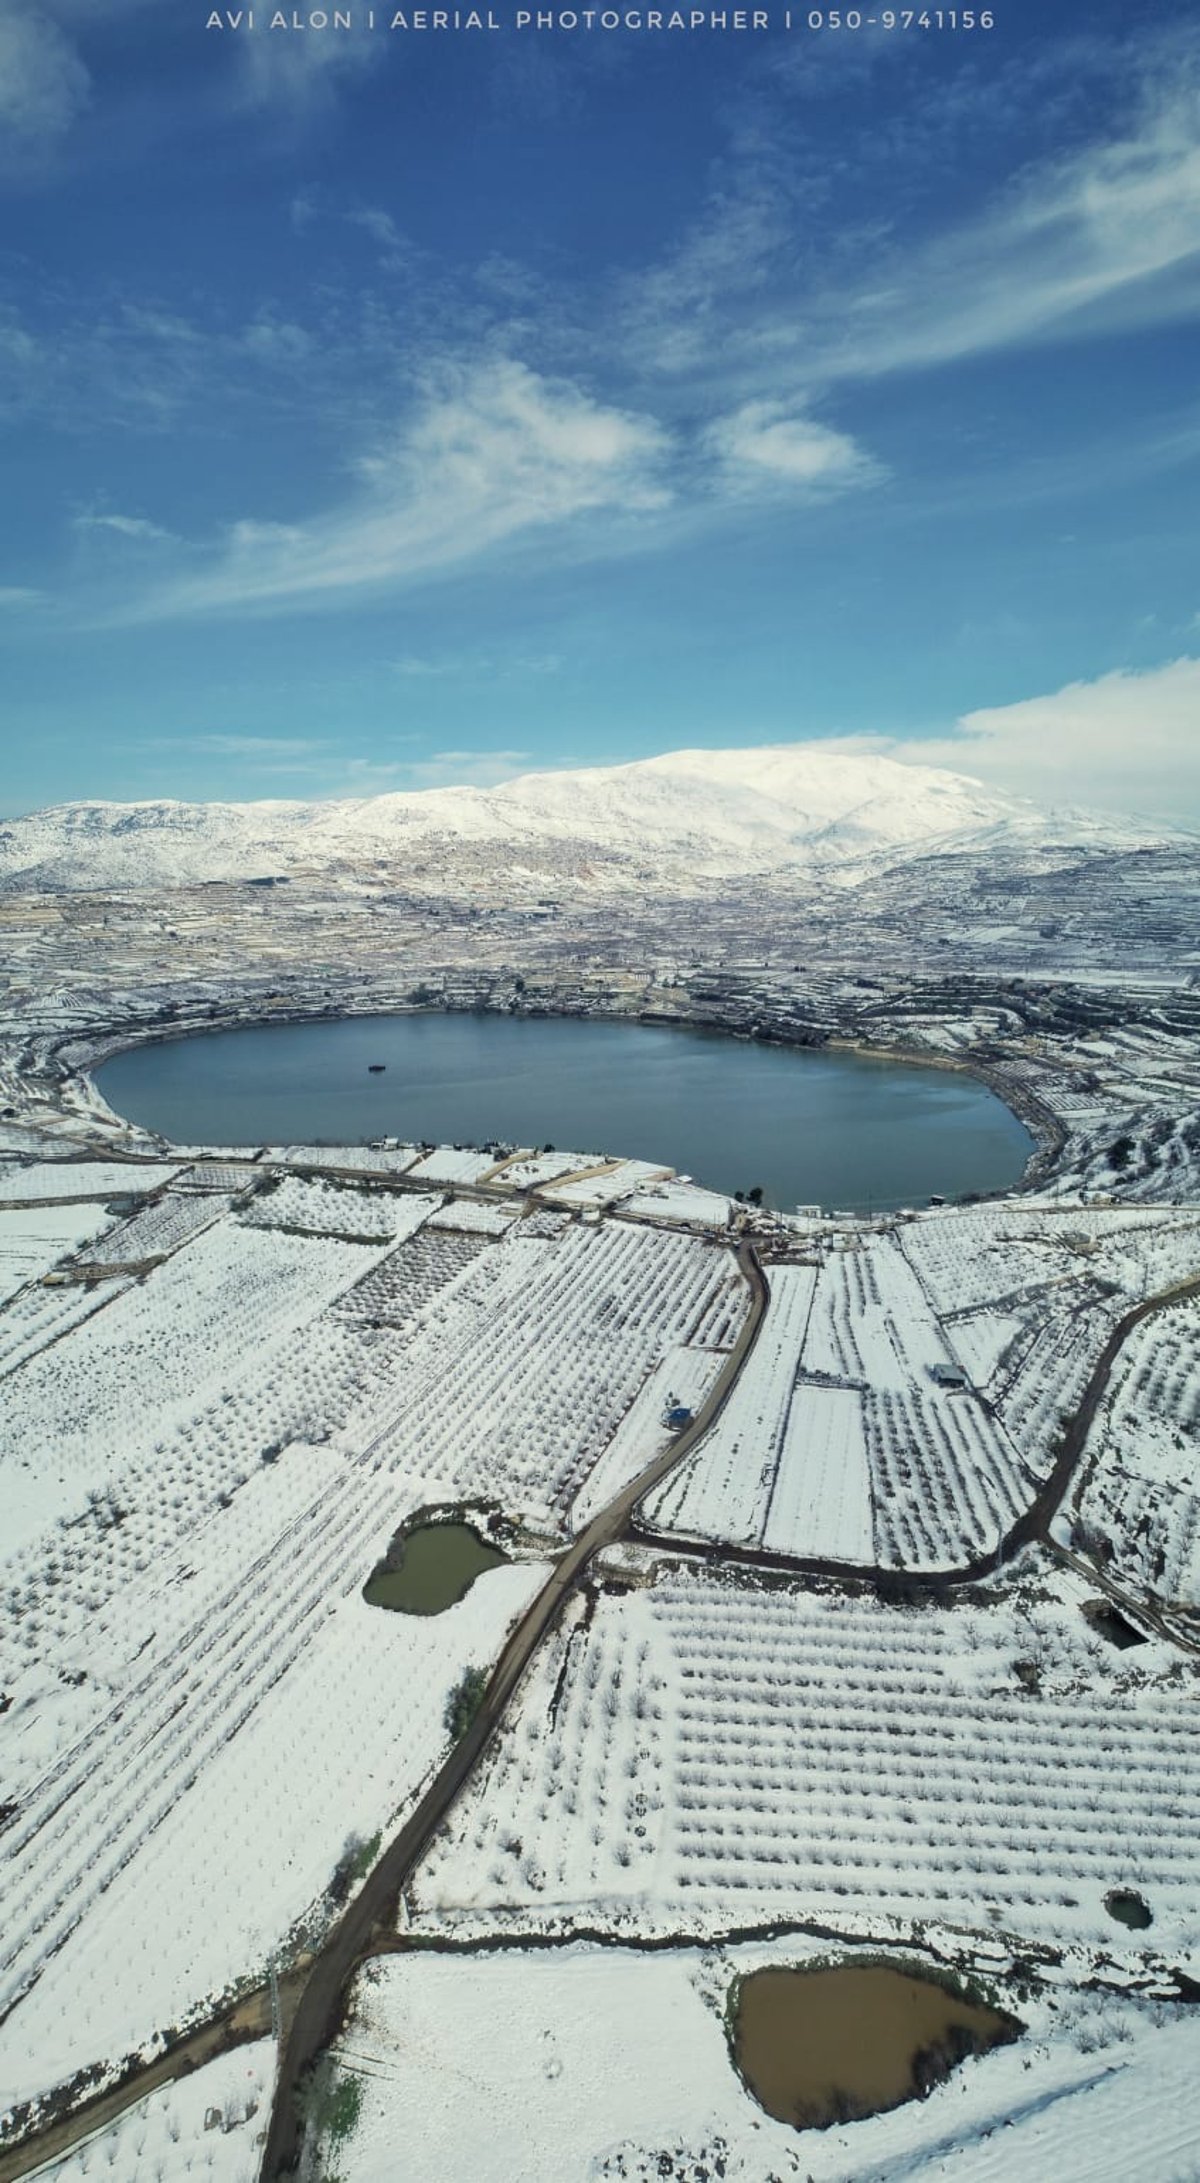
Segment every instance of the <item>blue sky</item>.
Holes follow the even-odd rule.
[[[1195,552],[1200,413],[1200,31],[1176,6],[1001,0],[990,31],[786,29],[778,6],[765,33],[521,30],[507,5],[496,33],[394,31],[351,0],[352,31],[269,29],[209,29],[203,0],[0,0],[0,407],[5,485],[0,567],[5,809],[88,796],[321,796],[494,779],[536,766],[620,761],[673,747],[823,739],[936,759],[1049,799],[1200,813],[1200,591]]]

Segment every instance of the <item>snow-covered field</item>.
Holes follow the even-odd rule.
[[[1089,1970],[1200,1963],[1200,1779],[1194,1757],[1194,1663],[1161,1641],[1118,1654],[1083,1619],[1087,1582],[1029,1562],[998,1587],[914,1606],[676,1559],[671,1537],[910,1574],[983,1559],[1039,1490],[1069,1411],[1123,1314],[1200,1273],[1200,1220],[1183,1210],[1052,1204],[948,1209],[890,1223],[762,1232],[770,1299],[764,1325],[718,1421],[643,1512],[665,1543],[617,1551],[541,1646],[493,1746],[413,1879],[416,1934],[467,1945],[545,1935],[554,1950],[385,1960],[362,1982],[341,2065],[363,2075],[363,2119],[336,2159],[346,2183],[394,2176],[398,2116],[412,2183],[464,2173],[542,2183],[653,2175],[666,2148],[692,2177],[721,2151],[727,2177],[949,2175],[998,2183],[1029,2173],[1098,2175],[1116,2098],[1145,2115],[1195,2067],[1195,2038],[1150,2023],[1145,2003],[1082,2001],[1074,2029],[1038,2017],[1035,2045],[971,2064],[918,2111],[801,2141],[757,2111],[729,2066],[720,2013],[732,1933],[799,1920],[891,1942],[934,1926],[976,1950],[1061,1949],[1067,1987]],[[750,1297],[718,1201],[639,1162],[613,1162],[579,1182],[576,1156],[522,1154],[478,1195],[498,1156],[446,1148],[384,1184],[328,1155],[138,1168],[10,1163],[0,1175],[0,1479],[6,1498],[0,1771],[3,1781],[0,2108],[121,2068],[321,1938],[346,1844],[392,1834],[447,1748],[446,1704],[466,1668],[492,1662],[548,1565],[527,1559],[484,1575],[456,1606],[425,1620],[366,1607],[362,1583],[401,1523],[431,1505],[491,1509],[564,1544],[669,1444],[668,1410],[702,1405],[745,1323]],[[1112,1541],[1112,1575],[1171,1604],[1197,1599],[1197,1305],[1181,1302],[1132,1334],[1087,1448],[1074,1524]],[[59,2165],[61,2175],[248,2177],[259,2123],[204,2124],[197,2082],[159,2094]],[[247,2069],[265,2107],[265,2068],[247,2048],[204,2074],[221,2115]],[[1105,1896],[1138,1889],[1154,1917],[1148,1935],[1114,1924]],[[1145,2141],[1174,2183],[1172,2124],[1147,2120]],[[638,1956],[623,1944],[683,1934],[698,1945]],[[584,1928],[622,1946],[564,1949],[559,1938]],[[986,2131],[1009,2118],[993,2167]]]
[[[1200,1609],[1200,1298],[1192,1297],[1143,1322],[1131,1335],[1086,1449],[1081,1489],[1073,1500],[1093,1551],[1103,1552],[1121,1581],[1156,1599]]]
[[[272,2040],[245,2043],[150,2094],[108,2128],[87,2138],[75,2149],[38,2172],[57,2183],[144,2183],[244,2183],[256,2183],[273,2082],[275,2051]]]
[[[109,1228],[118,1241],[145,1220],[161,1249],[136,1257],[141,1276],[50,1289],[27,1285],[0,1313],[0,1358],[6,1346],[7,1626],[0,1643],[6,1921],[0,1951],[0,2103],[26,2100],[99,2064],[109,2069],[264,1974],[269,1959],[318,1934],[331,1911],[326,1892],[347,1837],[391,1832],[444,1751],[446,1700],[467,1665],[488,1665],[545,1570],[540,1562],[493,1571],[443,1615],[425,1621],[366,1607],[360,1586],[399,1524],[418,1506],[469,1495],[560,1523],[599,1461],[598,1505],[658,1452],[665,1400],[701,1400],[746,1309],[747,1290],[727,1247],[632,1225],[551,1223],[548,1234],[465,1201],[454,1225],[440,1194],[393,1193],[283,1172],[247,1202],[217,1193],[155,1203],[116,1223],[96,1204],[9,1211],[2,1217],[51,1260]]]
[[[804,1963],[816,1951],[799,1939],[766,1947],[655,1952],[575,1946],[467,1957],[418,1954],[378,1959],[358,1980],[353,2015],[336,2052],[339,2069],[362,2088],[359,2125],[335,2156],[345,2183],[442,2183],[464,2176],[497,2183],[651,2183],[662,2176],[742,2183],[935,2183],[1182,2183],[1193,2183],[1197,2170],[1194,2086],[1200,2063],[1200,2024],[1194,2016],[1101,1996],[1083,2002],[1044,1993],[1021,2011],[1029,2029],[1018,2043],[966,2061],[926,2099],[864,2121],[798,2134],[757,2106],[731,2063],[722,2014],[734,1977],[765,1965]]]
[[[787,1919],[857,1919],[868,1931],[929,1921],[1117,1952],[1132,1940],[1105,1910],[1106,1892],[1134,1887],[1152,1907],[1154,1947],[1183,1962],[1200,1947],[1200,1782],[1191,1673],[1179,1674],[1168,1646],[1142,1648],[1136,1675],[1090,1629],[1069,1595],[1048,1599],[1031,1583],[1007,1607],[949,1601],[915,1609],[661,1567],[653,1587],[598,1600],[592,1616],[549,1642],[504,1735],[418,1872],[413,1892],[417,1915],[438,1925],[522,1922],[551,1932],[575,1925],[621,1933],[714,1933]]]
[[[0,1202],[29,1204],[58,1199],[68,1200],[148,1194],[171,1181],[178,1171],[177,1167],[145,1162],[134,1163],[66,1160],[23,1163],[0,1167]]]
[[[390,1832],[446,1749],[445,1703],[467,1664],[487,1665],[544,1573],[537,1564],[492,1571],[440,1617],[414,1618],[367,1607],[356,1592],[366,1572],[351,1551],[356,1535],[385,1540],[386,1500],[376,1484],[374,1508],[314,1450],[295,1516],[282,1530],[276,1503],[255,1538],[224,1542],[217,1524],[189,1558],[185,1615],[144,1586],[141,1623],[156,1620],[134,1674],[113,1675],[106,1714],[41,1776],[9,1831],[6,1928],[0,1958],[3,1998],[20,2002],[0,2025],[0,2105],[28,2097],[98,2061],[149,2049],[158,2030],[183,2024],[210,1999],[263,1979],[270,1959],[318,1936],[328,1915],[324,1899],[347,1838]],[[125,1631],[111,1614],[98,1629],[91,1673],[106,1682],[106,1639],[123,1654]]]
[[[113,1219],[102,1204],[87,1203],[23,1207],[7,1206],[0,1208],[0,1301],[15,1296],[29,1284],[39,1281],[65,1258],[72,1257],[99,1236],[113,1231]]]
[[[1065,1419],[1076,1407],[1115,1323],[1133,1306],[1200,1273],[1200,1220],[1181,1211],[993,1206],[940,1211],[841,1239],[805,1265],[767,1264],[771,1301],[766,1326],[727,1410],[697,1451],[645,1506],[656,1529],[793,1556],[917,1571],[968,1566],[996,1551],[1051,1469]],[[959,1370],[966,1385],[940,1384],[937,1374]]]

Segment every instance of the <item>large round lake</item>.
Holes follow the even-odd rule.
[[[391,1135],[406,1141],[514,1144],[626,1155],[664,1163],[719,1191],[762,1189],[769,1204],[884,1209],[940,1195],[1006,1189],[1018,1180],[1032,1148],[1027,1132],[1000,1100],[969,1075],[849,1054],[766,1046],[690,1029],[585,1020],[468,1013],[421,1013],[254,1027],[144,1046],[111,1058],[97,1074],[102,1093],[120,1114],[177,1142],[227,1145],[363,1143]]]

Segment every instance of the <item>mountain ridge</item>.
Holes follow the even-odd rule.
[[[369,798],[194,803],[176,799],[74,800],[0,823],[0,884],[10,890],[80,891],[122,887],[178,887],[213,881],[394,870],[395,879],[429,878],[428,857],[442,860],[444,878],[508,865],[509,876],[551,874],[597,890],[659,882],[673,888],[750,876],[787,882],[807,875],[849,879],[859,868],[935,854],[1063,847],[1124,849],[1198,838],[1158,823],[1079,810],[1051,811],[963,775],[883,757],[796,744],[725,750],[683,750],[615,766],[530,772],[491,788],[457,786],[386,792]]]

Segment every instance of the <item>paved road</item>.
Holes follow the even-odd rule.
[[[304,1987],[280,2061],[274,2105],[260,2173],[264,2183],[294,2174],[299,2157],[301,2133],[297,2111],[297,2087],[335,2033],[348,1983],[379,1927],[389,1927],[403,1885],[495,1735],[507,1705],[540,1642],[557,1617],[578,1576],[598,1551],[623,1535],[634,1505],[689,1453],[723,1410],[760,1330],[768,1297],[766,1281],[751,1245],[742,1244],[737,1262],[752,1291],[748,1317],[713,1389],[688,1427],[596,1516],[557,1563],[550,1577],[513,1631],[490,1678],[479,1712],[324,1944]]]

